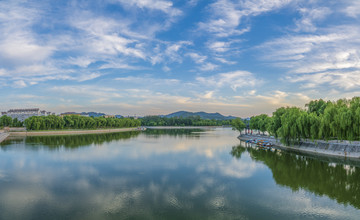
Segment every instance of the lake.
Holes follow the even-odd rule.
[[[148,130],[144,132],[131,132],[91,135],[34,137],[8,139],[0,145],[0,219],[191,219],[360,219],[360,162],[316,157],[276,151],[269,151],[253,148],[237,139],[238,133],[228,128],[217,128],[208,130],[189,129],[167,130]]]

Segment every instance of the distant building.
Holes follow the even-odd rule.
[[[43,110],[41,112],[39,108],[30,108],[28,109],[11,109],[6,112],[2,112],[2,115],[6,115],[14,119],[15,118],[16,118],[20,121],[23,121],[28,118],[34,116],[47,116],[55,113],[48,112]]]
[[[102,117],[107,118],[115,118],[115,115],[105,115]]]

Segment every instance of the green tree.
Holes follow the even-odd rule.
[[[0,119],[0,125],[1,127],[6,126],[11,126],[13,121],[12,118],[6,115],[3,115]]]
[[[235,130],[239,131],[241,133],[246,127],[246,126],[242,119],[240,118],[235,118],[237,119],[233,119],[231,123],[232,129]]]

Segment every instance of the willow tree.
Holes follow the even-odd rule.
[[[261,131],[264,135],[265,131],[267,131],[267,123],[269,122],[268,117],[269,119],[269,116],[265,114],[262,114],[258,116],[259,120],[258,118],[258,126],[260,131]]]
[[[327,102],[323,101],[325,100],[320,99],[318,100],[313,100],[309,102],[309,103],[304,106],[307,107],[307,111],[308,113],[312,113],[315,112],[318,116],[324,113],[324,111],[327,105]]]
[[[301,115],[302,110],[300,108],[294,107],[289,108],[289,106],[281,117],[281,122],[282,126],[278,129],[278,134],[281,139],[282,142],[288,145],[293,144],[299,143],[301,139],[301,132],[297,124],[297,120]]]
[[[359,140],[360,139],[359,135],[360,137],[360,97],[354,97],[350,102],[350,108],[353,118],[353,125],[352,129],[354,132],[355,139]]]
[[[268,125],[268,132],[273,135],[277,138],[279,137],[278,134],[279,127],[280,129],[282,125],[281,122],[281,116],[286,112],[286,108],[284,107],[280,107],[282,108],[278,108],[274,113],[273,111],[272,119]]]
[[[261,114],[261,115],[251,117],[250,120],[250,128],[253,129],[260,131],[263,133],[266,131],[267,131],[268,124],[270,121],[268,120],[269,116],[265,114]]]
[[[314,142],[314,140],[319,138],[320,127],[321,123],[321,119],[315,112],[309,114],[310,131],[310,137]]]
[[[246,126],[242,119],[238,118],[236,118],[232,120],[231,125],[233,130],[236,130],[240,132],[241,133],[246,127]]]
[[[308,113],[304,111],[301,111],[299,116],[296,121],[296,126],[297,124],[300,133],[299,135],[303,138],[309,138],[310,136],[311,130],[310,132],[311,128],[310,118]]]

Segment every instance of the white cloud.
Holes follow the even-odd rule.
[[[41,12],[40,9],[32,8],[28,8],[16,1],[12,2],[4,2],[0,2],[0,32],[2,33],[0,36],[0,65],[10,67],[21,65],[31,64],[35,62],[40,62],[50,57],[53,53],[55,48],[50,45],[48,45],[37,35],[33,33],[31,29],[34,24],[39,20]]]
[[[233,35],[240,35],[251,30],[249,27],[245,25],[246,26],[239,28],[242,18],[252,16],[256,16],[263,13],[281,8],[293,1],[291,0],[252,0],[236,1],[236,2],[228,0],[218,0],[210,5],[210,10],[212,14],[210,19],[206,22],[200,22],[199,27],[200,29],[214,34],[218,37],[225,37]]]
[[[124,5],[140,7],[138,8],[144,8],[152,10],[159,10],[171,16],[177,16],[182,14],[182,12],[180,10],[173,7],[173,3],[171,1],[157,0],[130,0],[132,1],[126,0],[116,0],[118,1]]]
[[[344,89],[354,89],[359,85],[359,81],[358,77],[360,69],[360,29],[358,26],[351,25],[347,26],[336,26],[329,28],[318,30],[318,34],[304,35],[292,35],[280,38],[266,43],[259,47],[262,54],[266,54],[263,58],[270,61],[275,65],[286,69],[288,73],[285,79],[291,82],[304,82],[303,88],[313,88],[320,85],[329,85]]]
[[[356,18],[360,15],[360,2],[356,0],[351,0],[346,2],[348,2],[348,4],[343,11],[346,14],[351,17]]]
[[[356,70],[358,71],[347,71],[335,72],[337,71],[331,72],[325,72],[313,74],[306,74],[298,76],[288,76],[287,79],[292,82],[302,82],[306,83],[302,87],[309,88],[315,88],[321,85],[325,85],[336,86],[336,88],[341,88],[347,90],[352,89],[356,89],[360,87],[360,70]]]
[[[256,94],[256,90],[251,90],[251,92],[250,90],[248,94],[251,95],[255,95]]]
[[[234,61],[230,61],[220,57],[215,57],[214,59],[222,63],[227,64],[229,64],[232,65],[237,63]]]
[[[27,87],[27,84],[22,80],[17,80],[19,81],[15,81],[13,84],[13,87],[18,88],[22,88]]]
[[[255,78],[253,74],[249,72],[245,71],[233,71],[235,72],[221,73],[213,76],[207,77],[197,77],[196,80],[201,83],[205,85],[208,85],[218,87],[229,87],[236,92],[237,88],[247,87],[253,87],[262,83],[262,81]]]
[[[213,50],[213,51],[222,53],[228,51],[230,46],[230,42],[218,41],[214,41],[216,42],[209,43],[209,49]]]
[[[186,48],[186,46],[192,45],[193,43],[189,41],[178,41],[180,42],[170,43],[166,43],[165,46],[165,50],[161,45],[157,45],[154,49],[154,54],[150,58],[151,63],[154,65],[163,62],[168,63],[173,62],[182,63],[183,59],[183,52],[182,50]]]
[[[217,67],[218,69],[218,65],[212,63],[206,62],[208,63],[204,63],[202,66],[201,65],[199,69],[202,71],[212,71],[216,69]]]
[[[315,24],[314,23],[318,21],[320,21],[324,19],[329,15],[331,14],[331,10],[329,8],[325,7],[320,7],[318,8],[310,8],[312,9],[306,8],[300,8],[299,10],[302,15],[302,18],[296,21],[295,23],[297,27],[296,27],[295,31],[300,31],[313,32],[317,30],[317,28]]]
[[[101,74],[97,73],[89,73],[87,74],[83,74],[78,77],[77,78],[78,81],[81,82],[91,80],[97,78],[101,76]]]
[[[190,6],[192,6],[192,7],[197,5],[199,1],[200,0],[188,0],[187,4]]]
[[[195,63],[200,64],[198,63],[203,63],[207,58],[207,56],[203,56],[193,52],[189,53],[187,53],[186,56],[188,56],[193,59]]]
[[[0,59],[1,59],[0,63],[3,65],[8,65],[9,63],[16,64],[30,64],[35,62],[42,61],[50,57],[53,52],[54,48],[47,46],[43,46],[39,45],[32,40],[28,33],[21,34],[19,33],[13,33],[15,34],[19,34],[23,36],[13,36],[0,42]]]
[[[176,79],[168,78],[170,79],[162,78],[154,78],[150,76],[144,75],[140,77],[126,76],[128,77],[120,77],[113,79],[115,80],[128,83],[141,84],[149,84],[153,86],[154,85],[163,85],[161,86],[167,85],[171,85],[180,84],[181,82],[180,80]]]
[[[146,57],[145,53],[139,46],[139,41],[133,38],[130,38],[124,36],[120,36],[117,32],[123,28],[127,29],[126,25],[123,24],[111,19],[107,18],[91,18],[81,17],[79,21],[72,22],[72,25],[77,28],[84,31],[83,39],[81,39],[82,46],[84,51],[89,50],[89,52],[98,54],[107,55],[113,55],[122,54],[128,56],[132,56],[138,58],[145,59]],[[132,37],[136,34],[130,34]],[[129,33],[129,31],[125,32]]]
[[[199,98],[206,99],[213,99],[214,97],[214,95],[215,91],[207,91],[203,94],[198,95]]]
[[[0,69],[0,76],[4,76],[8,75],[7,71],[4,69]]]

